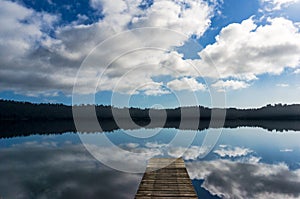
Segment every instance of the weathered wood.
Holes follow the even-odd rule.
[[[169,199],[180,198],[184,199],[191,198],[195,199],[198,198],[195,191],[188,174],[183,160],[182,158],[177,159],[169,158],[154,158],[149,160],[147,167],[140,185],[135,197],[135,199]]]

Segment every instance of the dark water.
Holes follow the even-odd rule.
[[[141,156],[145,158],[156,157],[177,157],[182,155],[195,188],[200,198],[300,198],[300,131],[291,131],[277,132],[255,127],[223,128],[221,134],[215,133],[216,129],[192,130],[181,130],[173,128],[163,128],[124,130],[120,129],[111,132],[91,133],[70,133],[46,135],[32,135],[24,137],[0,138],[0,199],[14,199],[79,198],[134,198],[143,174],[137,173],[130,173],[110,168],[112,166],[120,170],[131,170],[130,165],[143,167]],[[216,134],[212,141],[205,142],[206,136]],[[186,149],[186,138],[192,138],[192,141]],[[104,137],[113,145],[101,142]],[[130,154],[120,154],[120,149]],[[173,139],[178,141],[172,143]]]

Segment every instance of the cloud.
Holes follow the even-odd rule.
[[[0,77],[2,81],[0,88],[1,90],[8,89],[12,89],[18,91],[27,90],[32,93],[34,91],[48,92],[54,89],[61,89],[52,76],[55,70],[55,68],[47,63],[44,59],[45,56],[37,56],[38,52],[43,54],[47,53],[47,57],[51,57],[52,55],[50,51],[41,51],[41,47],[46,41],[50,40],[49,31],[51,31],[53,24],[57,22],[58,17],[42,12],[36,12],[30,9],[24,7],[16,3],[8,1],[0,1],[0,18],[1,16],[0,24],[1,28],[0,35],[0,61],[1,65]],[[51,84],[50,89],[43,89]],[[60,77],[61,73],[56,76]],[[29,89],[23,89],[25,88],[31,88]]]
[[[217,83],[212,84],[212,87],[216,88],[217,90],[221,92],[227,90],[236,90],[246,88],[250,86],[251,85],[243,81],[230,80],[226,80],[226,81],[221,80],[219,81],[215,82]]]
[[[128,94],[135,94],[142,93],[146,95],[156,95],[169,94],[170,92],[163,88],[162,82],[155,82],[153,79],[158,76],[164,75],[168,75],[172,77],[182,77],[191,74],[195,74],[194,69],[182,59],[183,55],[173,51],[174,46],[181,46],[192,35],[200,37],[209,26],[212,8],[202,1],[188,0],[190,1],[153,1],[153,4],[145,9],[139,9],[138,6],[142,2],[134,3],[122,1],[117,5],[103,1],[93,1],[93,4],[101,4],[104,8],[105,17],[101,23],[105,22],[114,16],[120,18],[116,13],[122,13],[123,19],[128,19],[123,24],[123,30],[147,27],[158,27],[162,30],[152,29],[148,29],[142,32],[138,31],[120,38],[117,42],[112,41],[108,47],[107,52],[98,52],[101,56],[112,60],[122,54],[118,59],[111,63],[106,71],[103,71],[106,65],[104,61],[98,58],[97,63],[98,69],[90,68],[94,70],[94,74],[102,73],[101,82],[103,83],[98,87],[98,91],[113,90],[113,91]],[[87,83],[87,79],[98,78],[88,73],[82,77],[82,81],[77,79],[78,84],[82,86],[81,92],[88,92],[84,87]],[[155,47],[166,50],[166,52],[155,49],[141,49],[141,46],[149,47]],[[169,30],[180,32],[171,34],[165,30]],[[117,24],[112,21],[108,21],[109,24]],[[113,28],[116,30],[121,28]],[[103,49],[98,50],[103,51]]]
[[[140,174],[132,174],[120,172],[109,168],[101,164],[91,156],[81,144],[70,144],[56,143],[44,141],[43,143],[35,142],[22,143],[8,148],[1,148],[1,160],[0,171],[1,175],[0,182],[1,197],[6,198],[55,198],[59,199],[66,198],[96,198],[100,196],[104,198],[133,198],[142,177]]]
[[[293,152],[293,149],[289,149],[285,148],[287,149],[280,149],[280,152]]]
[[[190,162],[186,163],[187,169],[189,174],[192,179],[204,179],[202,186],[212,194],[217,195],[222,198],[289,198],[300,198],[300,191],[298,187],[300,186],[300,171],[298,170],[291,171],[285,164],[275,164],[273,165],[261,163],[235,162],[227,160],[216,160],[212,161]]]
[[[142,92],[147,95],[158,96],[158,95],[169,94],[170,92],[163,87],[163,83],[161,82],[153,82],[149,83],[145,85],[144,85],[139,89],[137,89],[141,92]]]
[[[141,8],[142,0],[133,0],[112,2],[107,0],[91,0],[91,5],[94,9],[98,9],[104,15],[103,19],[88,25],[73,23],[60,26],[53,26],[54,20],[56,23],[59,17],[35,11],[24,7],[15,2],[1,1],[1,20],[1,32],[2,46],[0,59],[1,67],[0,77],[2,81],[0,90],[13,90],[20,93],[32,95],[61,91],[68,94],[72,91],[75,80],[81,85],[80,93],[90,93],[90,88],[93,83],[98,80],[100,75],[108,64],[103,60],[97,60],[82,73],[82,78],[75,78],[80,65],[84,59],[97,44],[104,41],[111,36],[121,32],[137,28],[150,27],[157,27],[165,29],[170,29],[181,32],[177,35],[163,34],[149,30],[146,34],[132,35],[110,43],[110,47],[94,52],[108,59],[116,58],[122,50],[131,50],[146,42],[148,46],[158,45],[170,51],[163,53],[154,52],[146,57],[146,51],[133,53],[122,57],[112,64],[101,79],[102,85],[98,87],[98,91],[111,90],[122,93],[143,93],[147,95],[158,95],[170,93],[162,88],[161,82],[154,82],[152,78],[162,74],[170,75],[177,78],[178,74],[174,76],[174,71],[160,68],[170,62],[162,62],[166,59],[178,64],[185,62],[183,60],[179,61],[182,56],[172,52],[173,47],[182,45],[192,35],[201,36],[209,26],[214,5],[209,5],[204,1],[189,0],[185,1],[153,1],[151,6]],[[124,75],[137,66],[150,63],[157,64],[157,67],[151,68],[148,64],[148,69],[135,71],[135,74]],[[134,92],[142,84],[150,84],[155,85],[148,89]],[[49,31],[44,30],[46,26],[51,28],[52,35],[48,35]],[[171,65],[171,67],[183,67],[188,64],[182,65]],[[191,73],[189,68],[183,68],[187,73]],[[122,84],[118,83],[122,78]]]
[[[1,28],[0,35],[0,41],[1,55],[0,53],[1,61],[1,65],[8,64],[12,60],[28,55],[36,46],[37,42],[41,42],[45,36],[47,39],[48,35],[44,31],[45,29],[50,28],[53,23],[57,20],[57,17],[51,15],[46,13],[37,13],[33,11],[15,3],[8,1],[0,1],[0,18],[1,16],[0,24]]]
[[[216,38],[216,43],[209,45],[198,54],[202,59],[202,61],[196,60],[200,66],[204,65],[210,62],[210,58],[220,73],[221,78],[225,78],[232,77],[237,79],[249,81],[250,80],[256,80],[258,75],[267,74],[278,75],[282,73],[286,67],[293,68],[297,67],[299,65],[300,57],[300,35],[299,30],[290,20],[282,18],[269,18],[267,25],[256,25],[252,17],[240,23],[234,23],[224,27]],[[241,84],[245,87],[247,85]]]
[[[131,150],[136,148],[140,145],[137,143],[127,143],[123,145],[120,145],[120,147],[125,149],[126,150]]]
[[[163,151],[159,148],[147,148],[145,147],[127,148],[124,151],[122,148],[113,146],[111,147],[104,146],[100,146],[93,144],[85,144],[85,148],[98,160],[111,167],[117,170],[120,170],[126,172],[136,172],[141,173],[146,168],[147,162],[150,158],[163,155]]]
[[[262,0],[260,1],[264,4],[266,12],[267,11],[273,11],[280,10],[285,7],[287,7],[291,5],[299,2],[299,0]]]
[[[144,6],[142,0],[119,0],[113,2],[109,0],[93,0],[89,2],[92,7],[102,13],[104,17],[89,25],[74,23],[58,26],[52,25],[59,22],[59,17],[42,12],[38,12],[24,7],[15,2],[1,1],[0,61],[1,65],[0,77],[1,81],[0,90],[12,90],[18,93],[34,96],[41,95],[57,95],[58,90],[68,95],[71,94],[75,81],[79,88],[75,90],[81,94],[89,94],[95,92],[93,85],[99,83],[95,91],[112,91],[127,94],[162,95],[171,93],[166,87],[176,90],[205,91],[205,86],[196,80],[200,77],[212,78],[215,83],[211,85],[220,91],[242,89],[250,86],[249,82],[257,79],[259,75],[266,74],[280,75],[285,68],[295,68],[299,65],[300,43],[299,29],[292,21],[282,18],[270,18],[267,25],[257,25],[252,17],[240,23],[233,23],[223,28],[217,37],[215,43],[207,46],[197,54],[202,58],[193,60],[185,59],[183,55],[175,51],[176,47],[181,46],[192,37],[200,38],[210,25],[216,3],[210,4],[202,0],[198,1],[194,0],[164,1],[154,0],[152,4]],[[102,41],[106,44],[100,49],[94,49],[93,54],[88,61],[84,62],[87,66],[76,79],[76,75],[81,64],[94,47]],[[165,82],[158,82],[153,79],[160,76],[168,76],[172,80]],[[144,32],[139,28],[158,27],[163,29],[158,30],[149,28]],[[179,32],[179,34],[165,34],[168,29]],[[118,33],[134,29],[121,37]],[[115,39],[107,41],[113,34]],[[146,47],[158,47],[151,49]],[[218,73],[212,69],[217,69]]]
[[[166,144],[155,142],[148,142],[144,145],[148,148],[164,148],[168,146],[168,144]]]
[[[293,72],[296,74],[300,74],[300,69],[297,69]]]
[[[176,79],[167,83],[167,85],[170,89],[180,91],[184,90],[191,91],[204,91],[206,90],[206,86],[204,84],[197,82],[197,80],[193,78],[189,78],[185,77],[181,79]]]
[[[193,35],[201,36],[209,26],[211,22],[210,20],[210,16],[213,10],[209,7],[207,3],[203,1],[191,0],[186,1],[154,1],[150,8],[145,11],[141,17],[136,17],[132,19],[133,27],[162,27],[180,32],[185,34],[189,36]],[[198,20],[192,20],[196,18]]]
[[[215,150],[214,153],[215,153],[221,157],[223,158],[224,157],[233,157],[233,158],[235,157],[246,156],[254,151],[250,150],[252,149],[245,148],[235,147],[233,149],[226,147],[225,149],[223,146],[223,148]]]
[[[284,88],[289,87],[289,84],[282,83],[280,84],[276,84],[277,87],[281,87]]]
[[[173,157],[181,157],[181,155],[184,160],[195,160],[201,155],[202,155],[207,152],[207,148],[206,147],[190,146],[189,148],[177,147],[173,147],[168,150],[168,155],[172,156]]]
[[[182,147],[178,146],[179,147],[173,147],[168,144],[161,143],[155,142],[147,142],[144,147],[135,148],[130,150],[132,152],[140,153],[140,152],[144,153],[146,152],[152,156],[146,157],[142,157],[147,159],[153,157],[157,155],[168,156],[174,157],[176,158],[181,157],[185,160],[195,160],[200,156],[207,152],[207,147],[199,146]],[[122,156],[120,160],[124,160]],[[134,163],[137,164],[139,163]]]

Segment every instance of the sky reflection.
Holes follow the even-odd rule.
[[[300,198],[300,155],[299,132],[271,132],[257,128],[238,128],[236,129],[224,129],[218,141],[210,153],[202,159],[201,155],[204,149],[201,145],[206,135],[211,130],[198,131],[190,147],[186,149],[179,144],[169,147],[169,143],[177,132],[187,134],[196,132],[171,129],[161,129],[161,132],[152,137],[147,138],[147,133],[151,133],[151,129],[132,130],[129,135],[123,130],[105,134],[110,141],[123,150],[137,154],[144,153],[148,154],[147,158],[156,157],[175,157],[182,156],[186,162],[188,171],[199,197],[212,198]],[[133,198],[143,174],[135,174],[117,171],[105,166],[97,160],[86,150],[77,134],[68,133],[61,135],[45,135],[0,139],[0,196],[4,198],[97,198]],[[123,160],[138,163],[138,159],[136,160],[120,156],[112,148],[95,145],[93,149],[109,160],[116,158],[123,158]],[[132,135],[144,134],[141,140]],[[94,134],[81,134],[80,136],[94,137]]]
[[[135,193],[142,175],[119,172],[111,169],[103,165],[93,158],[85,149],[82,145],[66,142],[62,145],[55,142],[48,142],[46,138],[43,142],[38,142],[34,141],[13,145],[7,148],[2,148],[0,155],[1,164],[0,165],[0,196],[4,198],[24,199],[31,198],[98,198],[131,198]]]

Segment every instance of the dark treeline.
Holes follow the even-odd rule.
[[[151,122],[150,125],[147,121],[140,120],[136,122],[139,125],[131,125],[130,123],[126,125],[118,126],[115,121],[111,120],[101,120],[99,121],[101,128],[92,128],[93,125],[89,125],[89,121],[85,121],[87,127],[81,130],[76,129],[73,120],[56,120],[52,121],[48,120],[44,121],[0,121],[0,138],[8,138],[20,136],[26,136],[40,134],[40,135],[57,134],[82,132],[89,133],[108,132],[112,132],[119,129],[130,130],[138,129],[141,125],[148,129],[155,128],[171,128],[185,130],[197,130],[201,131],[210,128],[226,128],[249,127],[257,127],[265,129],[269,131],[277,131],[281,132],[289,130],[296,131],[300,131],[300,123],[296,120],[287,121],[287,120],[282,121],[278,120],[227,120],[224,124],[220,125],[211,124],[210,120],[196,121],[192,119],[184,122],[187,125],[181,126],[181,121],[167,121],[162,125],[159,123]],[[198,126],[193,125],[198,121]],[[188,125],[190,121],[191,125]]]
[[[124,118],[128,117],[128,112],[130,113],[130,117],[134,120],[150,121],[149,115],[152,117],[167,117],[167,121],[178,120],[182,118],[198,118],[204,120],[210,120],[212,115],[214,115],[213,119],[220,119],[226,112],[226,120],[300,120],[300,105],[286,105],[279,104],[275,105],[269,105],[255,109],[238,109],[234,108],[222,109],[216,108],[212,109],[201,106],[195,107],[183,107],[179,108],[162,110],[158,109],[121,108],[118,108],[110,106],[96,105],[98,106],[86,105],[74,106],[73,108],[77,110],[76,112],[80,112],[79,117],[85,118],[86,117],[91,117],[87,114],[90,110],[94,109],[99,120],[110,120],[116,118]],[[0,120],[44,120],[73,120],[72,106],[69,106],[61,104],[35,104],[27,102],[20,102],[5,100],[0,100]]]

